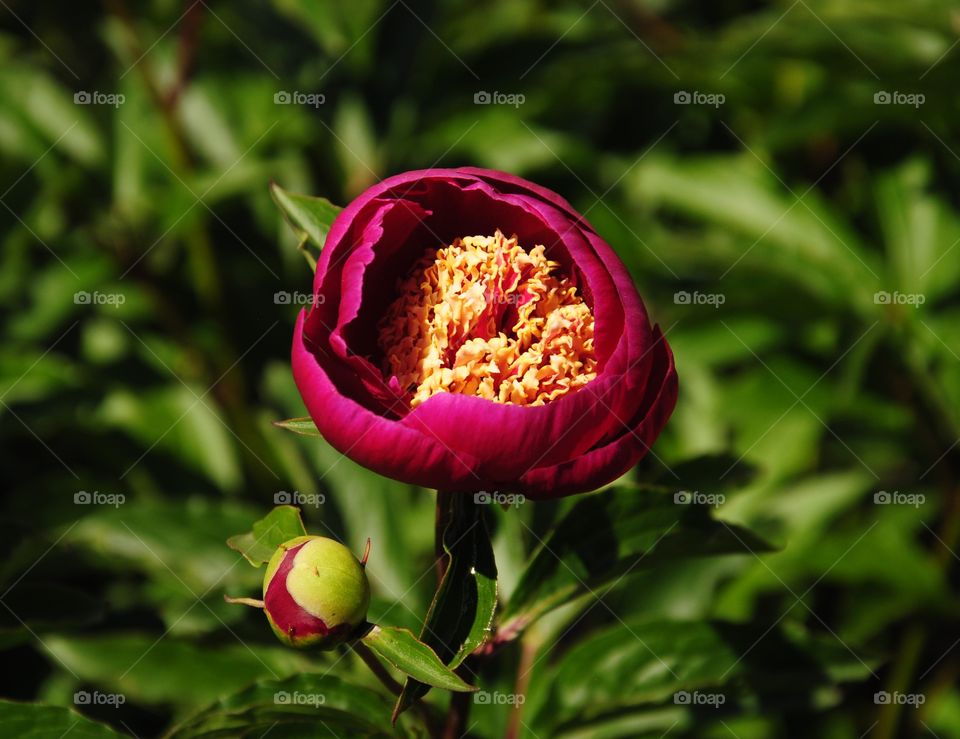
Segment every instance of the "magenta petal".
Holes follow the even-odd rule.
[[[322,366],[330,359],[319,357],[308,349],[305,342],[304,327],[307,313],[301,312],[296,325],[292,356],[294,378],[309,412],[321,434],[334,448],[355,461],[386,476],[427,487],[454,489],[465,486],[476,478],[472,470],[477,466],[474,457],[464,454],[454,454],[433,436],[374,413],[339,390]]]
[[[281,563],[271,580],[264,595],[264,606],[267,613],[278,629],[292,640],[300,640],[311,637],[322,637],[327,635],[330,630],[322,619],[315,617],[296,603],[286,586],[287,577],[293,567],[295,557],[304,544],[301,544],[286,551]]]
[[[643,405],[644,411],[630,421],[622,424],[622,434],[614,440],[583,455],[558,465],[530,470],[521,480],[518,489],[531,499],[548,499],[596,489],[613,481],[624,474],[646,454],[668,420],[675,406],[678,392],[678,382],[672,353],[658,327],[654,328],[657,339],[655,346],[656,359],[652,374],[660,379],[658,383],[651,383]]]

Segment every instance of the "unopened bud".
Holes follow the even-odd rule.
[[[328,649],[348,639],[365,620],[370,598],[369,585],[364,568],[348,548],[331,539],[317,536],[301,536],[282,544],[268,563],[263,585],[264,609],[272,629],[281,641],[293,647],[310,647]]]

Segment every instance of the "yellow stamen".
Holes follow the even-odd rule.
[[[592,312],[569,280],[556,272],[560,264],[546,259],[544,246],[538,245],[526,252],[514,236],[508,239],[498,229],[494,236],[470,236],[456,239],[451,245],[429,251],[400,283],[397,296],[378,326],[378,344],[384,355],[384,374],[396,377],[412,408],[439,392],[468,394],[503,403],[523,405],[543,405],[581,387],[596,377]]]

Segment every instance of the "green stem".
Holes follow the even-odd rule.
[[[452,694],[441,739],[462,739],[467,733],[466,727],[473,695],[464,691]]]
[[[454,493],[438,490],[435,517],[435,564],[436,576],[438,587],[442,580],[448,565],[448,557],[444,549],[444,534],[453,516]]]
[[[390,674],[368,647],[359,640],[356,640],[350,645],[353,650],[364,662],[387,689],[394,695],[399,696],[402,691],[402,687]]]
[[[515,695],[526,695],[537,650],[537,647],[529,636],[525,634],[525,638],[521,642],[521,653],[517,668],[514,691]],[[517,739],[521,734],[523,703],[518,703],[511,711],[508,721],[508,725],[504,735],[505,739]]]
[[[454,506],[457,493],[437,490],[437,497],[435,519],[435,565],[438,588],[449,564],[449,558],[444,549],[444,534],[454,514]],[[452,693],[441,736],[444,739],[459,739],[465,735],[472,698],[471,693]]]

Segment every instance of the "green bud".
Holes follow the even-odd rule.
[[[268,564],[263,584],[264,608],[271,627],[279,639],[289,646],[328,649],[348,639],[366,619],[370,593],[364,566],[345,546],[331,539],[317,536],[301,536],[284,543],[277,550]]]

